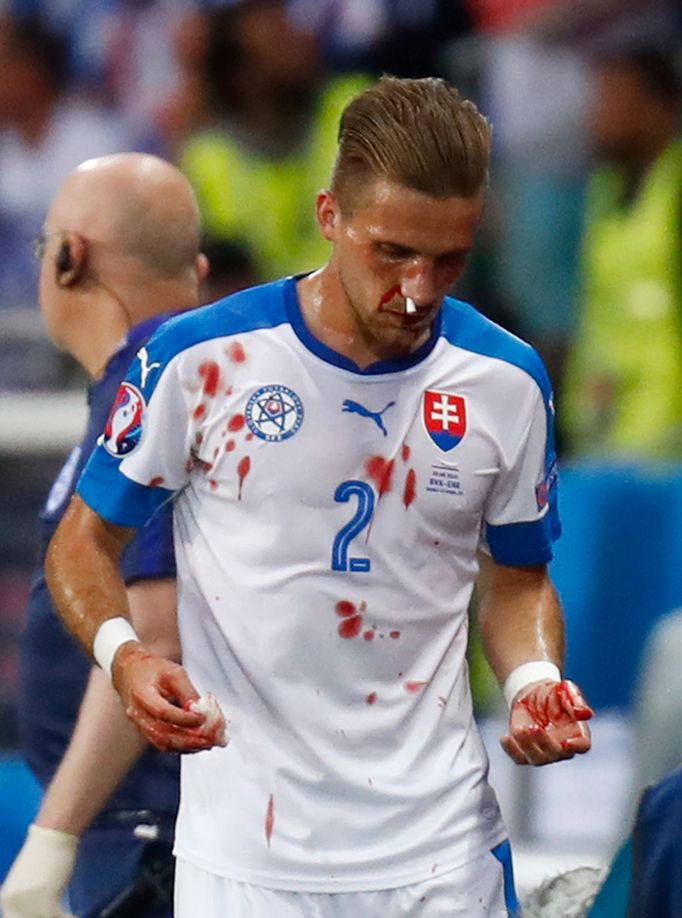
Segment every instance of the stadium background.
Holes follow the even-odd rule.
[[[36,540],[36,516],[71,446],[79,440],[85,414],[84,379],[71,362],[55,352],[44,333],[36,301],[37,266],[30,259],[30,246],[56,185],[81,159],[114,149],[147,149],[181,162],[186,146],[216,114],[202,81],[208,31],[217,7],[235,4],[191,0],[0,0],[0,882],[19,845],[39,795],[17,752],[15,705],[17,651]],[[502,324],[523,335],[541,350],[558,387],[579,304],[578,248],[585,182],[592,164],[586,136],[590,54],[631,40],[669,44],[679,55],[681,24],[676,3],[599,0],[584,6],[560,0],[289,0],[286,11],[293,28],[312,34],[323,65],[316,79],[352,74],[444,75],[474,99],[495,124],[495,155],[486,221],[461,293]],[[493,776],[511,830],[522,887],[567,866],[606,863],[630,817],[633,803],[633,699],[646,638],[658,618],[682,604],[682,475],[677,464],[621,464],[614,458],[573,458],[562,456],[562,514],[566,530],[552,568],[566,607],[569,643],[568,670],[598,710],[593,752],[584,760],[537,771],[514,769],[496,748],[502,713],[498,694],[474,647],[473,666],[477,698],[492,759]],[[225,289],[261,275],[252,253],[227,238],[211,240]],[[48,94],[52,137],[41,146],[16,142],[17,126],[33,103],[32,93]],[[26,16],[45,29],[44,55],[33,42],[15,47],[7,36]]]

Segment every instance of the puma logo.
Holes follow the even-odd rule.
[[[153,370],[161,366],[161,362],[156,362],[149,364],[149,356],[146,347],[142,347],[137,353],[137,357],[139,358],[141,365],[141,388],[144,388],[149,374]]]
[[[342,412],[356,413],[364,417],[370,418],[379,428],[386,437],[388,433],[384,424],[382,416],[389,408],[395,405],[395,401],[391,401],[386,404],[384,408],[377,412],[371,410],[359,403],[349,399],[343,401]]]

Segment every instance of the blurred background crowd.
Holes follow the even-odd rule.
[[[565,536],[559,546],[554,574],[567,608],[570,672],[599,711],[614,712],[649,743],[606,731],[592,758],[611,772],[611,801],[621,785],[638,786],[682,760],[676,647],[682,648],[682,629],[673,613],[682,601],[682,323],[682,11],[674,0],[154,0],[0,0],[0,751],[15,748],[16,655],[36,539],[36,518],[52,479],[82,431],[84,378],[47,342],[37,305],[37,265],[31,249],[55,190],[69,171],[86,158],[123,150],[153,151],[177,163],[191,180],[200,202],[213,272],[204,292],[207,301],[241,286],[317,267],[327,255],[314,220],[315,193],[328,182],[339,115],[348,99],[379,74],[447,77],[476,102],[494,125],[494,157],[485,223],[459,295],[539,348],[555,385],[558,444],[562,463]],[[545,778],[543,787],[513,786],[518,832],[538,835],[538,795],[553,793]],[[494,713],[496,702],[473,658],[479,706]]]

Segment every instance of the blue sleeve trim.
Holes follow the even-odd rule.
[[[544,364],[538,353],[527,343],[484,316],[468,303],[447,297],[443,313],[443,336],[453,345],[480,355],[504,361],[526,372],[535,382],[541,391],[546,411],[547,431],[544,468],[548,492],[550,531],[553,540],[559,537],[561,530],[558,505],[557,474],[557,461],[554,432],[554,410],[552,386]]]
[[[145,487],[127,478],[117,470],[112,475],[108,463],[102,463],[100,455],[100,461],[96,462],[90,460],[78,484],[76,491],[80,496],[92,509],[109,522],[119,526],[137,528],[144,525],[147,521],[164,502],[172,499],[174,492],[161,487]]]
[[[554,539],[554,524],[547,513],[541,520],[496,526],[491,524],[486,524],[486,537],[494,560],[501,564],[511,566],[526,566],[549,563],[553,559],[552,543]]]

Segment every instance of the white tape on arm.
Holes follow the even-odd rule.
[[[117,651],[122,644],[132,641],[139,642],[139,638],[129,621],[121,617],[116,617],[104,621],[96,633],[93,644],[93,656],[100,667],[111,679],[111,668],[114,657]]]
[[[559,668],[553,662],[545,661],[530,661],[520,665],[511,672],[505,681],[503,687],[503,693],[509,707],[520,690],[532,682],[545,680],[560,681],[562,677]]]

